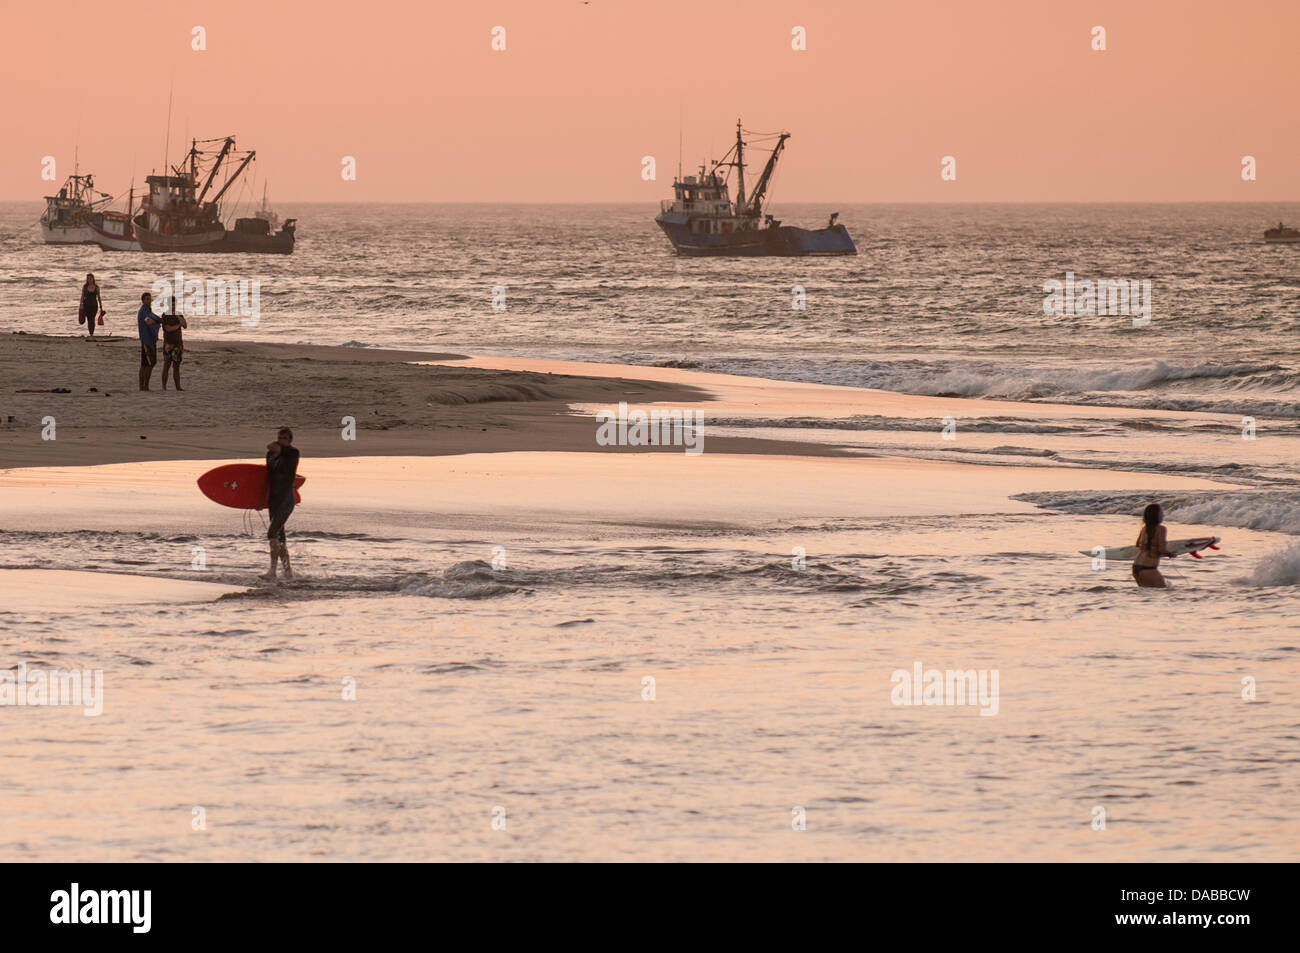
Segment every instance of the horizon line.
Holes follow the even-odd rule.
[[[941,200],[847,200],[813,199],[786,200],[772,205],[838,204],[846,206],[885,205],[1189,205],[1252,205],[1300,203],[1300,197],[1284,199],[987,199]],[[658,205],[645,200],[465,200],[427,199],[401,201],[360,199],[347,201],[298,198],[277,200],[276,205],[296,203],[322,205],[465,205],[524,205],[547,206],[582,205],[596,206],[605,205]],[[41,203],[45,198],[0,198],[0,202],[15,203]]]

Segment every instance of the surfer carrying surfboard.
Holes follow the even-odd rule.
[[[278,432],[276,440],[268,445],[266,458],[268,493],[268,508],[270,519],[268,530],[270,561],[269,571],[260,578],[273,582],[277,576],[277,559],[283,562],[285,578],[293,578],[287,547],[285,525],[294,508],[294,496],[295,480],[300,454],[292,445],[293,435],[289,427],[282,427]]]
[[[1136,543],[1138,551],[1132,566],[1132,572],[1135,580],[1140,587],[1167,588],[1168,584],[1158,569],[1159,561],[1162,556],[1173,557],[1173,553],[1169,551],[1166,528],[1163,524],[1163,512],[1159,504],[1151,503],[1145,507],[1143,514],[1143,526]]]

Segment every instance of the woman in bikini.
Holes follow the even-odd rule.
[[[1167,548],[1167,531],[1162,522],[1163,512],[1159,504],[1151,503],[1143,510],[1143,526],[1136,544],[1138,551],[1132,567],[1132,572],[1135,580],[1140,587],[1167,588],[1168,584],[1158,569],[1159,560],[1163,556],[1173,557]]]

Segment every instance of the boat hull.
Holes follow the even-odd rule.
[[[295,241],[293,232],[284,230],[273,235],[256,235],[235,230],[207,232],[197,235],[166,236],[136,228],[136,232],[141,249],[146,252],[163,253],[270,253],[287,254],[292,253]]]
[[[1300,233],[1295,234],[1284,234],[1280,235],[1274,234],[1266,234],[1264,239],[1267,244],[1300,244]]]
[[[95,242],[103,251],[129,251],[138,252],[142,250],[140,245],[134,236],[134,227],[125,214],[98,214],[92,217],[88,226]]]
[[[691,232],[688,216],[668,213],[658,215],[655,219],[679,255],[695,257],[719,256],[734,257],[758,257],[769,256],[790,257],[856,255],[857,249],[845,226],[838,224],[825,228],[812,230],[789,226],[779,226],[740,231],[727,234],[700,234]]]
[[[42,237],[45,244],[96,244],[96,239],[88,225],[58,225],[52,226],[42,223],[41,227]]]

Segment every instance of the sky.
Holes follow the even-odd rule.
[[[278,201],[656,202],[669,196],[683,140],[686,172],[729,147],[737,118],[750,130],[791,132],[770,196],[778,202],[1300,201],[1300,3],[1295,0],[984,0],[631,2],[627,0],[255,2],[197,0],[41,3],[0,0],[0,198],[38,200],[58,186],[41,178],[43,158],[53,155],[58,182],[71,172],[75,153],[103,190],[116,193],[183,154],[187,139],[235,135],[240,148],[258,150],[253,191],[266,181]],[[1256,181],[1241,178],[1244,156],[1256,159]],[[956,179],[941,179],[943,157],[954,157]],[[493,27],[504,27],[505,50],[492,50]],[[355,158],[356,179],[342,178],[344,156]],[[645,156],[655,157],[655,180],[642,178]],[[791,48],[796,26],[806,33],[806,50]],[[1093,50],[1096,26],[1105,27],[1105,51]],[[206,49],[194,50],[194,27],[202,27]]]

